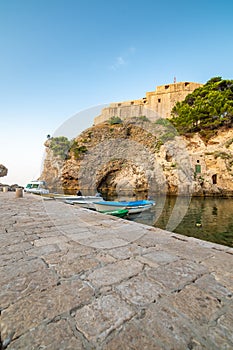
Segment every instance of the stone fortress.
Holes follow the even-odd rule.
[[[146,97],[141,98],[141,99],[122,102],[112,103],[107,107],[103,109],[101,115],[94,119],[94,124],[96,125],[106,121],[115,116],[120,118],[123,120],[132,117],[145,116],[151,119],[155,118],[169,118],[173,107],[178,101],[182,101],[187,95],[191,93],[196,89],[202,86],[203,84],[192,82],[180,82],[176,83],[170,84],[165,85],[157,86],[156,90],[151,92],[146,92]]]
[[[161,131],[166,135],[167,127],[160,123],[156,119],[169,118],[173,107],[177,101],[182,101],[190,93],[203,85],[192,82],[180,82],[167,85],[158,86],[155,91],[146,93],[146,97],[142,99],[116,103],[112,103],[101,111],[101,115],[95,118],[94,125],[81,133],[75,139],[79,148],[84,146],[85,152],[76,157],[72,152],[65,161],[54,155],[47,142],[47,154],[41,178],[53,187],[61,183],[62,188],[71,191],[79,189],[88,190],[95,188],[100,191],[105,189],[113,191],[120,188],[125,189],[132,188],[135,193],[146,193],[147,189],[153,187],[153,190],[172,195],[185,194],[191,191],[192,195],[203,196],[233,196],[233,128],[222,130],[217,130],[215,135],[207,141],[197,133],[187,136],[178,135],[174,138],[160,142]],[[151,125],[147,125],[148,131],[141,128],[140,123],[145,121],[143,115],[152,121]],[[117,117],[127,123],[112,124],[108,122],[111,117]],[[139,147],[131,150],[126,148],[127,143],[132,142]],[[144,149],[151,153],[148,164],[146,156],[142,153]],[[80,169],[85,169],[84,176]],[[155,169],[161,169],[157,174]],[[137,120],[130,120],[134,116]],[[152,187],[151,183],[152,179],[154,182]]]
[[[233,195],[233,185],[232,181],[233,171],[233,163],[232,159],[233,145],[233,130],[221,131],[207,143],[203,141],[200,135],[196,134],[191,138],[182,138],[186,145],[186,150],[188,151],[194,174],[195,189],[194,193],[198,195],[204,194],[213,195],[223,195],[227,194]],[[193,82],[177,82],[174,78],[174,83],[158,86],[156,87],[155,91],[150,92],[146,92],[146,96],[140,99],[115,103],[112,103],[107,107],[102,110],[101,115],[96,117],[93,122],[95,126],[107,121],[113,117],[119,117],[122,121],[134,117],[147,116],[151,121],[162,118],[170,118],[172,109],[178,101],[183,101],[187,95],[204,84]],[[177,182],[177,179],[175,178],[168,181],[172,184]],[[175,171],[168,171],[167,179]]]

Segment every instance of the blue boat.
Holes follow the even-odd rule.
[[[140,200],[138,201],[102,201],[94,202],[95,209],[98,211],[110,211],[115,209],[120,210],[127,209],[130,215],[131,214],[139,213],[146,210],[150,209],[151,207],[155,205],[155,201],[149,200]]]

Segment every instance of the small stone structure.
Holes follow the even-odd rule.
[[[107,107],[103,109],[101,115],[95,118],[94,123],[96,125],[105,121],[109,120],[113,116],[121,118],[123,120],[127,118],[138,116],[145,116],[149,118],[169,118],[172,109],[177,102],[184,100],[185,97],[196,89],[203,85],[198,83],[192,82],[178,82],[180,83],[169,84],[165,85],[157,86],[156,90],[151,92],[147,92],[145,97],[141,99],[122,102],[112,103]]]

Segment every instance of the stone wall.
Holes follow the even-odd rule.
[[[150,119],[157,118],[169,118],[172,109],[176,102],[184,100],[185,97],[199,87],[203,85],[202,84],[191,82],[180,82],[178,83],[170,84],[166,85],[158,86],[155,91],[147,92],[145,97],[141,99],[122,102],[112,103],[107,107],[103,109],[101,115],[95,118],[94,123],[95,125],[103,122],[108,120],[114,116],[120,117],[123,121],[127,118],[133,117],[146,116]]]

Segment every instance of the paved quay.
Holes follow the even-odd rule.
[[[74,207],[52,200],[43,200],[39,197],[27,194],[22,198],[16,198],[14,193],[6,193],[0,192],[0,285],[1,349],[16,350],[48,349],[53,350],[89,350],[93,349],[110,350],[146,350],[233,349],[233,249],[212,243],[202,241],[147,226]]]

